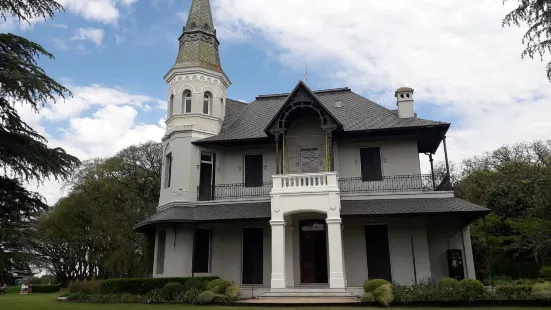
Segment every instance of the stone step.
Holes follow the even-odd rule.
[[[345,290],[339,289],[308,288],[292,288],[288,289],[273,289],[269,291],[258,297],[261,298],[277,298],[300,297],[314,297],[341,298],[346,297],[353,298],[357,297],[351,292]]]

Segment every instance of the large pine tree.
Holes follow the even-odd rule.
[[[48,148],[46,139],[25,123],[18,114],[16,106],[29,105],[36,113],[48,102],[54,103],[58,99],[70,96],[70,91],[48,76],[43,69],[38,66],[37,59],[41,56],[51,58],[54,57],[38,44],[11,33],[0,33],[0,283],[4,282],[14,272],[26,269],[28,265],[27,258],[21,252],[26,230],[39,214],[49,208],[40,195],[26,190],[23,186],[24,182],[36,181],[40,183],[52,177],[57,180],[66,178],[80,162],[77,158],[70,155],[60,148]],[[52,18],[55,13],[63,10],[62,6],[53,0],[0,0],[0,23],[12,18],[22,23],[29,23],[30,18]]]

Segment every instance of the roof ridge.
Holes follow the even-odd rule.
[[[338,92],[351,91],[351,89],[347,87],[344,87],[340,88],[324,89],[312,91],[314,94],[318,94],[334,92]],[[258,99],[274,98],[281,97],[286,97],[290,95],[292,93],[281,93],[277,94],[273,94],[259,95],[255,98]]]

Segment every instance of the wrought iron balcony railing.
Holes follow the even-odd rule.
[[[244,183],[226,184],[219,184],[211,186],[198,186],[198,201],[209,201],[239,199],[268,197],[272,188],[272,182],[267,182],[257,186],[248,186]]]
[[[439,179],[433,182],[432,176],[429,174],[421,174],[419,175],[407,175],[383,176],[380,180],[368,181],[363,181],[362,177],[344,178],[339,178],[339,188],[342,193],[363,193],[386,192],[415,192],[436,191],[443,190],[448,187],[442,185]]]

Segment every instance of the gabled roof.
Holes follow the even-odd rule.
[[[264,129],[265,133],[269,133],[269,130],[282,112],[288,104],[292,102],[296,97],[296,96],[300,96],[299,91],[303,90],[306,92],[306,96],[312,99],[316,104],[320,105],[323,110],[326,113],[336,122],[338,126],[342,127],[342,125],[338,119],[323,105],[317,97],[303,81],[301,80],[294,89],[287,97],[276,114],[272,118],[268,124]]]
[[[399,118],[395,110],[388,109],[352,91],[348,88],[314,91],[312,92],[319,101],[335,118],[341,125],[344,132],[359,132],[428,127],[438,127],[449,128],[449,123],[418,118]],[[244,107],[237,105],[228,105],[226,115],[235,113],[229,109],[238,107],[240,116],[230,121],[226,118],[222,129],[218,135],[197,141],[196,144],[211,143],[237,140],[260,139],[269,137],[264,130],[282,107],[288,98],[290,94],[280,94],[276,95],[266,95],[257,97],[256,100]],[[342,107],[337,107],[336,101],[342,101]]]

